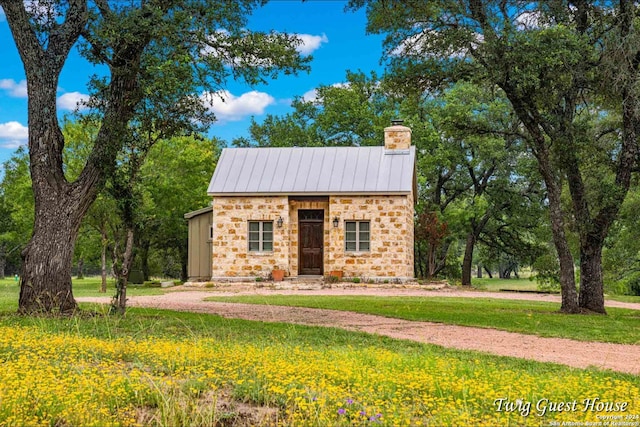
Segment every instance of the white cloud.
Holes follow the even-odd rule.
[[[258,115],[263,114],[266,107],[275,103],[275,99],[270,95],[264,92],[254,91],[247,92],[239,96],[234,95],[228,91],[225,90],[212,93],[206,92],[200,96],[209,110],[214,113],[219,121],[239,121],[250,115]]]
[[[308,102],[317,102],[319,101],[317,89],[311,89],[303,94],[301,98],[302,98],[303,101]],[[341,88],[345,89],[350,87],[350,83],[346,83],[338,82],[340,83],[335,83],[331,85],[332,87]]]
[[[535,10],[533,11],[524,11],[515,17],[515,22],[519,30],[523,30],[537,29],[542,26],[542,12]]]
[[[27,87],[26,80],[21,80],[23,81],[17,82],[12,79],[0,79],[0,88],[8,92],[10,96],[14,97],[23,98],[27,98]]]
[[[26,144],[28,136],[28,128],[15,121],[4,123],[0,123],[0,145],[1,147],[14,149],[22,145]]]
[[[328,39],[324,32],[321,36],[306,34],[296,34],[296,36],[302,43],[295,48],[300,54],[304,55],[308,55],[319,48],[322,43],[328,43]]]
[[[317,89],[311,89],[303,94],[302,96],[302,100],[306,102],[314,102],[317,100],[317,96],[318,94]]]
[[[87,108],[86,103],[89,99],[89,95],[78,92],[71,92],[61,95],[57,100],[57,105],[59,109],[72,111],[77,109],[82,110]]]

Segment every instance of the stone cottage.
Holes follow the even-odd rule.
[[[223,149],[207,193],[214,198],[210,209],[204,209],[184,216],[190,218],[199,218],[196,235],[210,243],[211,269],[211,280],[238,280],[269,276],[274,269],[285,270],[285,276],[294,277],[336,274],[378,280],[407,280],[414,277],[414,205],[416,190],[415,163],[415,147],[411,146],[411,130],[397,122],[384,130],[384,146],[350,147],[230,148]],[[196,252],[210,247],[200,242],[198,248],[190,243],[190,271],[192,258],[203,264]],[[203,274],[189,271],[190,277],[202,279]],[[210,221],[211,227],[201,225]]]

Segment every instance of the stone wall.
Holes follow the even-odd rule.
[[[384,129],[384,143],[385,149],[390,150],[408,150],[411,145],[411,129],[407,127],[399,125],[394,125]]]
[[[284,196],[270,197],[216,197],[213,201],[213,209],[212,278],[245,278],[268,277],[274,267],[287,270],[289,263],[289,213],[288,198]],[[248,221],[260,221],[273,221],[273,251],[265,252],[248,252]],[[280,229],[276,223],[279,217],[283,217],[283,225]]]
[[[298,209],[322,209],[324,213],[324,275],[336,270],[342,271],[345,277],[359,277],[363,279],[405,279],[414,277],[414,222],[413,215],[414,209],[412,196],[377,196],[330,196],[327,200],[298,200],[284,196],[268,197],[216,197],[213,202],[212,276],[214,280],[218,278],[244,278],[267,277],[275,267],[285,270],[285,276],[298,276]],[[273,252],[248,252],[248,221],[274,221]],[[368,220],[370,224],[370,251],[350,252],[345,250],[345,221]],[[338,227],[333,226],[334,217],[340,218]],[[279,228],[276,221],[283,217],[283,226]]]
[[[330,233],[329,252],[324,271],[341,270],[345,277],[355,277],[377,279],[386,278],[390,279],[397,278],[405,279],[414,277],[414,243],[413,200],[410,196],[330,196],[329,211],[331,219],[336,216],[340,219],[338,228],[331,226]],[[368,220],[370,224],[370,250],[361,252],[349,252],[345,250],[345,221]]]

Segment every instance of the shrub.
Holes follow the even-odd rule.
[[[353,279],[352,277],[352,282],[355,283],[360,283],[361,281],[362,280],[358,277],[354,277]]]
[[[324,278],[324,282],[333,284],[334,283],[338,283],[340,280],[340,278],[336,276],[332,275],[329,275]]]

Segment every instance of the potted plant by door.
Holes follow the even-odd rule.
[[[339,279],[342,279],[343,275],[343,271],[341,270],[331,270],[329,276],[337,277],[335,278]]]
[[[277,266],[275,266],[272,271],[272,278],[274,282],[278,282],[284,280],[285,270],[277,268],[279,267]]]

